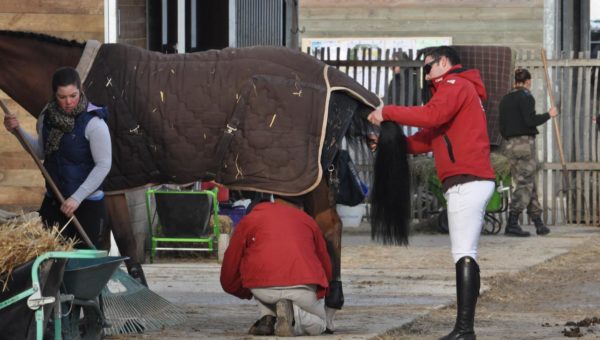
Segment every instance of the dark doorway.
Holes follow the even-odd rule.
[[[187,0],[190,5],[190,11],[185,10],[187,14],[186,22],[186,27],[190,27],[190,30],[186,30],[186,50],[191,52],[196,51],[203,51],[211,49],[221,49],[229,46],[229,8],[228,1],[218,0],[202,0],[196,2],[196,23],[193,25],[192,15],[193,11],[191,4],[192,0]],[[193,33],[195,29],[195,39],[193,39]],[[190,25],[187,24],[190,21]]]
[[[191,52],[225,48],[229,45],[229,1],[217,0],[185,0],[185,40],[183,44],[178,42],[178,1],[172,0],[163,0],[161,1],[148,1],[148,49],[165,53]]]

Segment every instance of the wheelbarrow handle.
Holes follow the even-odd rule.
[[[16,137],[33,159],[41,172],[44,178],[50,187],[53,193],[58,200],[61,205],[63,204],[65,200],[64,197],[39,159],[33,150],[33,149],[29,143],[24,137],[21,130],[18,128],[14,130]],[[86,233],[75,215],[73,215],[73,222],[75,226],[81,237],[89,248],[96,249]],[[13,116],[14,114],[10,112],[10,111],[1,98],[0,100],[0,106],[6,115]]]

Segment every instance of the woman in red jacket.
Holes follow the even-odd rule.
[[[368,118],[373,124],[380,125],[384,120],[422,128],[419,132],[407,138],[407,146],[410,154],[433,152],[437,174],[442,182],[447,206],[452,253],[456,268],[457,300],[458,309],[456,323],[453,331],[442,339],[475,339],[475,334],[473,329],[475,308],[480,287],[479,268],[476,260],[478,243],[483,221],[486,205],[493,192],[495,175],[490,160],[490,148],[485,113],[481,101],[486,99],[486,92],[478,70],[464,70],[460,64],[460,59],[455,50],[447,46],[442,46],[433,50],[426,56],[424,70],[427,80],[431,80],[433,95],[431,99],[425,106],[404,107],[389,105],[372,112]]]
[[[277,197],[274,202],[265,202],[257,204],[240,222],[234,232],[224,256],[221,271],[221,284],[225,292],[243,299],[256,299],[262,317],[251,327],[249,333],[255,335],[268,335],[289,336],[306,334],[311,335],[318,335],[328,330],[333,331],[332,319],[334,310],[325,307],[323,299],[332,276],[331,263],[322,233],[313,219],[301,210],[301,200],[291,197],[284,199]]]

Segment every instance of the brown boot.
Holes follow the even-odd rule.
[[[286,299],[281,299],[276,304],[276,309],[277,321],[275,329],[275,335],[282,337],[291,337],[295,336],[294,329],[294,317],[293,306],[291,301]]]
[[[251,328],[249,329],[248,333],[252,335],[259,335],[263,336],[274,335],[274,328],[276,320],[274,316],[269,315],[265,315],[255,322]]]

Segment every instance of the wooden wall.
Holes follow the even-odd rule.
[[[516,48],[541,48],[543,41],[543,22],[544,0],[417,0],[300,0],[299,27],[305,29],[299,38],[336,37],[434,37],[451,36],[455,45],[501,45]]]
[[[30,31],[48,34],[59,37],[81,41],[92,39],[104,41],[104,0],[54,0],[50,1],[28,0],[1,0],[0,5],[0,29]],[[34,207],[40,205],[44,191],[43,178],[28,154],[27,155],[14,136],[8,133],[2,125],[0,129],[0,206],[17,206]],[[35,119],[0,90],[0,97],[18,117],[24,129],[29,132],[35,132]]]

